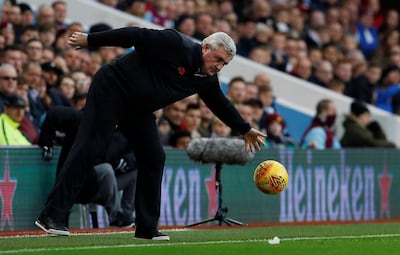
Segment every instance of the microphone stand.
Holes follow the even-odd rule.
[[[219,226],[221,226],[223,222],[229,226],[233,226],[231,225],[234,224],[243,226],[245,224],[243,223],[238,221],[227,217],[226,215],[228,211],[227,207],[223,208],[222,207],[222,185],[221,176],[222,164],[220,163],[216,163],[215,180],[215,187],[217,195],[218,201],[218,208],[216,213],[214,217],[195,223],[187,225],[186,227],[190,227],[199,225],[214,221],[218,221],[219,222]]]

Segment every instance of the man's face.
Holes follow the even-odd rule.
[[[206,74],[204,75],[210,76],[214,75],[217,73],[226,65],[231,61],[231,59],[224,48],[222,46],[215,50],[211,49],[210,45],[205,44],[202,48],[203,65],[201,68],[201,73]]]
[[[172,104],[166,109],[165,114],[170,121],[176,125],[180,125],[184,117],[186,109],[186,104],[178,101]]]
[[[0,91],[4,94],[8,95],[14,93],[16,93],[15,92],[17,88],[17,74],[15,70],[11,68],[5,68],[1,70],[0,71]]]
[[[23,107],[4,107],[4,112],[8,115],[15,121],[19,123],[21,122],[24,116],[25,112],[25,108]]]

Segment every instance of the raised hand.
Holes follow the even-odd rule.
[[[89,36],[85,33],[79,32],[74,32],[69,36],[68,41],[67,40],[68,45],[76,47],[76,49],[86,48],[88,45],[87,36]]]

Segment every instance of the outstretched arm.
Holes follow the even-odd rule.
[[[124,27],[105,31],[88,34],[79,32],[75,32],[71,34],[68,40],[68,44],[74,47],[81,48],[89,47],[117,46],[125,48],[129,48],[133,46],[137,49],[143,49],[143,51],[150,52],[160,50],[166,47],[173,49],[180,41],[182,37],[175,31],[171,29],[159,30],[134,27]],[[161,44],[164,47],[160,47]]]

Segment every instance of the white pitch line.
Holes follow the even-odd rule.
[[[23,252],[35,253],[35,252],[58,251],[66,251],[89,250],[109,249],[116,248],[128,248],[151,247],[174,246],[196,245],[219,244],[242,243],[252,243],[267,242],[268,239],[252,239],[248,240],[227,240],[215,241],[193,242],[182,242],[178,243],[162,241],[153,241],[154,243],[129,244],[121,245],[97,246],[75,247],[49,248],[26,249],[12,250],[0,251],[0,254],[11,254]],[[400,234],[396,233],[397,234],[386,234],[364,235],[356,236],[358,235],[344,236],[332,236],[310,237],[302,237],[284,238],[280,238],[280,241],[294,241],[317,240],[327,240],[350,239],[362,239],[373,238],[396,237],[400,237]]]

